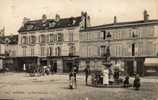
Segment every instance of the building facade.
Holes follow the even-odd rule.
[[[1,69],[5,68],[11,71],[12,70],[16,70],[16,64],[15,66],[14,62],[17,56],[17,52],[18,48],[17,50],[18,44],[17,45],[18,39],[18,35],[10,35],[6,36],[1,36],[0,39],[0,68],[1,66],[0,70]]]
[[[73,64],[75,61],[77,64],[77,60],[79,56],[79,32],[87,27],[90,26],[90,18],[87,14],[86,12],[82,12],[80,16],[76,17],[62,18],[57,14],[54,19],[47,19],[47,15],[43,15],[41,19],[39,20],[29,20],[28,18],[24,18],[23,25],[19,30],[18,41],[18,52],[17,56],[19,68],[19,70],[23,70],[22,69],[23,64],[27,64],[25,65],[28,66],[31,64],[40,65],[44,66],[45,65],[53,65],[57,72],[68,72],[70,71]]]
[[[158,20],[149,20],[148,17],[147,11],[144,11],[143,16],[144,14],[144,20],[128,22],[117,22],[117,18],[115,17],[114,16],[114,21],[112,24],[108,24],[90,27],[89,27],[84,30],[80,32],[80,48],[80,59],[81,67],[85,65],[87,61],[92,67],[92,69],[100,65],[101,62],[105,59],[107,52],[108,46],[110,49],[110,53],[113,65],[118,64],[123,67],[126,72],[131,75],[135,73],[140,73],[138,74],[143,75],[147,73],[145,69],[146,69],[145,65],[144,64],[146,58],[157,58],[158,56]],[[157,67],[155,70],[154,68],[156,75],[158,72]],[[153,71],[153,67],[146,67],[148,68]],[[111,35],[110,36],[110,37],[107,36]]]

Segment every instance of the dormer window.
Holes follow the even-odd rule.
[[[26,28],[27,26],[27,30],[31,30],[33,27],[33,25],[27,25]]]
[[[50,22],[49,25],[49,27],[55,27],[56,23],[54,22]]]
[[[46,23],[43,23],[42,26],[45,27],[46,27]]]
[[[76,21],[77,20],[73,20],[73,23],[71,24],[75,25]]]

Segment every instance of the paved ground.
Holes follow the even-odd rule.
[[[141,87],[140,91],[136,91],[131,88],[126,89],[122,88],[101,88],[89,87],[84,85],[84,76],[79,74],[78,79],[78,88],[73,90],[68,89],[68,75],[54,75],[38,77],[30,77],[25,73],[1,73],[0,76],[0,100],[3,99],[23,100],[158,100],[158,78],[156,77],[146,77],[141,79],[142,83],[142,87]],[[133,80],[133,78],[131,78],[131,83]]]

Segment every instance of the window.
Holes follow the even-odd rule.
[[[69,51],[69,56],[74,56],[76,51],[76,50],[75,46],[70,46]]]
[[[16,51],[12,51],[12,56],[16,56]]]
[[[61,56],[61,48],[59,47],[58,46],[55,50],[55,55],[57,56]]]
[[[106,38],[106,31],[103,31],[103,40],[107,39]]]
[[[27,44],[27,38],[28,37],[24,36],[22,38],[22,44]]]
[[[62,33],[58,33],[57,36],[57,38],[58,42],[64,41],[63,40],[63,34]]]
[[[41,47],[41,56],[45,56],[44,55],[45,48],[43,47]]]
[[[26,56],[26,47],[21,48],[23,49],[23,56]]]
[[[55,27],[56,23],[55,22],[51,22],[50,24],[49,22],[49,27]]]
[[[73,41],[73,32],[70,32],[69,35],[69,41]]]
[[[135,56],[135,43],[133,43],[132,46],[132,56]]]
[[[101,56],[105,56],[106,52],[106,46],[101,46]]]
[[[44,35],[40,35],[40,41],[41,43],[45,43],[46,41],[46,36]]]
[[[27,30],[29,30],[33,29],[33,25],[27,25]]]
[[[35,44],[36,42],[36,37],[35,36],[31,36],[30,38],[30,42],[31,44]]]
[[[53,47],[48,47],[47,50],[47,56],[53,56]]]
[[[31,56],[34,56],[34,48],[31,48]]]
[[[55,41],[55,37],[54,34],[50,34],[49,38],[50,42],[54,42]]]

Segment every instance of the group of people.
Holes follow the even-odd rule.
[[[122,83],[121,84],[123,83],[123,87],[127,88],[128,87],[132,86],[136,89],[134,90],[139,90],[140,86],[141,86],[140,82],[140,78],[138,74],[135,75],[135,80],[134,78],[133,84],[130,84],[129,79],[130,77],[128,75],[124,78],[126,79],[121,79],[119,73],[118,69],[117,71],[115,71],[112,77],[114,78],[114,82],[118,83],[118,84]],[[69,74],[69,80],[70,84],[69,85],[70,89],[77,88],[77,77],[76,79],[77,72],[76,67],[73,67]],[[102,84],[105,85],[109,85],[111,81],[110,78],[112,76],[108,75],[110,74],[108,71],[108,69],[104,69],[106,70],[103,70],[103,80]],[[88,85],[88,79],[91,74],[90,66],[88,64],[84,70],[85,74],[85,84]]]
[[[137,74],[136,73],[135,78],[133,82],[133,87],[135,90],[139,90],[139,89],[141,85],[139,74]],[[126,88],[130,86],[129,78],[131,78],[127,75],[125,78],[125,79],[123,83],[125,85],[122,85]]]
[[[24,63],[23,67],[23,71],[26,72],[30,73],[30,76],[36,76],[37,75],[42,76],[51,74],[56,73],[55,67],[54,69],[53,66],[49,65],[47,66],[44,66],[32,65],[26,66]]]
[[[77,88],[77,68],[75,65],[71,70],[69,74],[69,83],[70,81],[69,86],[70,89]],[[88,78],[90,74],[90,66],[88,66],[84,69],[85,75],[85,81],[86,83],[84,84],[88,85]]]

